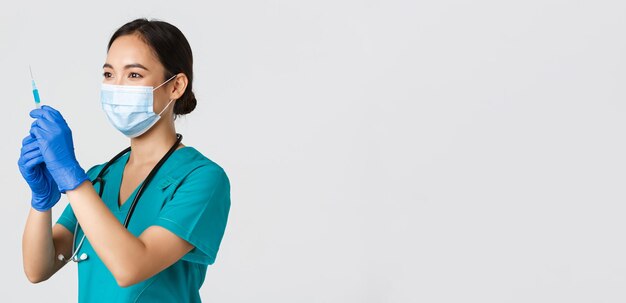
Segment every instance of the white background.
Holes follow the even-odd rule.
[[[136,17],[158,18],[178,26],[187,37],[194,52],[196,110],[176,124],[187,145],[193,146],[226,169],[232,184],[232,206],[226,233],[215,264],[210,266],[201,293],[205,302],[625,302],[626,294],[625,190],[626,170],[624,135],[626,127],[626,1],[412,1],[382,0],[258,1],[154,1],[58,2],[10,1],[0,9],[0,84],[5,113],[0,125],[4,135],[0,158],[2,201],[2,302],[72,302],[77,298],[77,271],[72,263],[46,282],[30,285],[22,270],[21,238],[31,195],[17,168],[20,144],[32,120],[27,114],[33,107],[28,67],[31,63],[44,102],[60,109],[73,130],[77,157],[83,168],[102,163],[128,145],[128,140],[107,123],[99,105],[99,88],[108,39],[117,28]],[[53,210],[54,220],[68,201],[64,196]]]

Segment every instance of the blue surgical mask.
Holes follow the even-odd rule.
[[[153,91],[157,89],[177,76],[175,75],[156,87],[148,86],[112,85],[103,83],[101,86],[101,105],[108,119],[113,126],[129,138],[133,138],[141,135],[151,128],[161,117],[161,115],[173,100],[170,100],[166,106],[158,115],[154,113],[153,106],[154,102],[153,97]]]

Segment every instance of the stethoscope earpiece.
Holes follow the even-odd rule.
[[[77,263],[81,261],[87,260],[88,259],[88,255],[86,253],[82,253],[79,258],[74,257],[74,256],[68,260],[66,260],[64,256],[61,254],[59,254],[57,258],[58,258],[59,261],[67,261],[65,262],[73,261]]]

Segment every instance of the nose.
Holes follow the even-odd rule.
[[[124,79],[121,77],[117,77],[114,79],[114,83],[113,84],[117,85],[121,85],[125,84],[123,82]]]

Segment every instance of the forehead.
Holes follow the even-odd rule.
[[[116,67],[131,63],[140,63],[144,65],[160,65],[160,64],[153,51],[150,46],[143,41],[139,36],[135,34],[126,35],[116,38],[108,51],[106,62]]]

